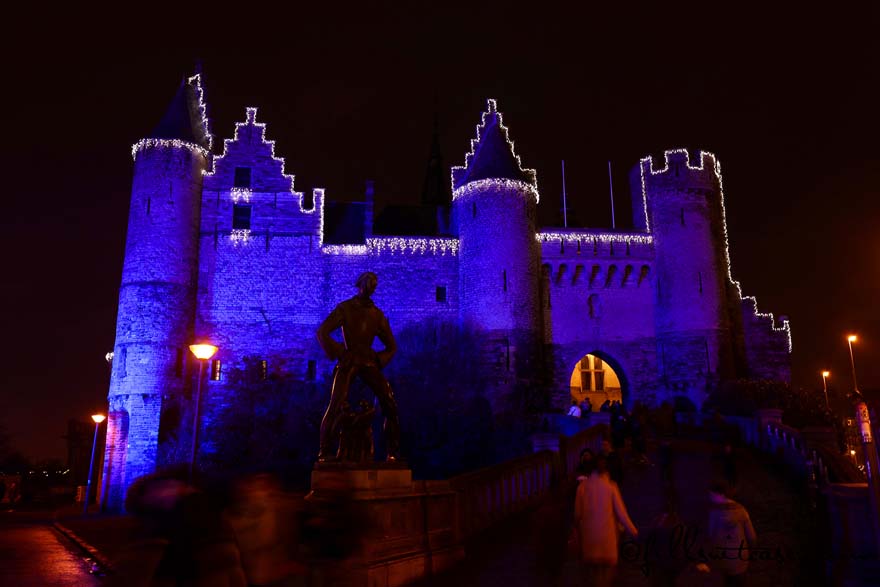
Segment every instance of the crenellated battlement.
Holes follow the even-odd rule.
[[[754,323],[761,324],[769,327],[770,331],[779,335],[785,337],[789,354],[792,349],[791,329],[789,319],[784,316],[780,316],[777,320],[772,313],[763,313],[759,311],[756,297],[752,296],[746,296],[742,298],[742,304],[744,315],[751,318]]]
[[[667,194],[672,191],[687,194],[694,194],[709,197],[722,191],[720,162],[714,154],[706,151],[697,151],[693,158],[687,149],[673,149],[665,151],[661,161],[655,161],[653,156],[645,156],[633,169],[630,175],[630,180],[633,196],[633,219],[637,228],[642,228],[647,232],[651,232],[651,222],[649,211],[649,195]]]

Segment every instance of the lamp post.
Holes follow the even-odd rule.
[[[874,524],[876,548],[880,554],[880,477],[880,463],[873,437],[868,407],[858,388],[852,343],[857,341],[857,335],[848,335],[847,338],[851,362],[857,423],[859,427],[868,485],[871,513]]]
[[[94,467],[95,455],[99,426],[105,420],[105,416],[100,414],[91,415],[92,420],[95,422],[95,429],[91,454],[89,471],[88,476],[83,509],[83,515],[87,515],[88,511],[90,492]]]
[[[823,389],[825,397],[826,403],[826,409],[830,412],[830,406],[828,398],[827,379],[830,375],[830,371],[825,370],[821,372],[823,380]]]
[[[201,384],[203,377],[205,363],[212,358],[219,348],[209,344],[194,344],[189,347],[194,356],[199,360],[199,374],[197,384],[197,390],[194,407],[193,430],[192,440],[191,459],[189,470],[190,479],[192,482],[196,459],[200,414],[200,406]]]

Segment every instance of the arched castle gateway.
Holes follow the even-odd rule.
[[[730,273],[720,166],[713,153],[675,150],[639,161],[631,174],[635,231],[539,229],[535,224],[539,193],[535,171],[522,168],[494,100],[489,100],[462,166],[445,179],[435,136],[422,207],[389,207],[374,219],[371,186],[364,203],[336,204],[319,189],[299,193],[253,107],[220,148],[213,144],[198,75],[183,83],[156,131],[133,146],[134,178],[109,399],[110,411],[105,468],[105,503],[118,509],[132,479],[169,463],[188,462],[196,366],[186,347],[195,340],[208,340],[219,347],[204,384],[199,459],[211,459],[222,451],[221,435],[252,417],[279,414],[285,430],[296,430],[309,415],[274,398],[270,407],[259,382],[283,380],[290,403],[313,394],[326,398],[331,367],[313,336],[323,316],[350,294],[357,275],[369,269],[380,276],[375,298],[402,342],[395,372],[405,425],[404,407],[453,390],[496,418],[529,405],[518,396],[539,394],[541,409],[565,407],[573,396],[620,393],[626,404],[686,396],[698,405],[718,380],[742,376],[789,380],[790,331],[788,323],[758,312],[754,298],[744,298]],[[460,356],[438,376],[426,376],[426,362],[450,360],[445,341],[454,339]]]

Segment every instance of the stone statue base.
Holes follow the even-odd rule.
[[[346,559],[322,565],[319,571],[325,584],[357,587],[397,587],[441,572],[464,557],[456,517],[456,495],[445,481],[413,481],[411,469],[404,463],[357,463],[325,462],[316,464],[312,472],[310,500],[332,499],[342,493],[350,499],[363,517],[366,528],[356,552]]]

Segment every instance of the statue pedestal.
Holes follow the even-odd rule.
[[[396,587],[440,572],[464,557],[457,524],[456,494],[446,481],[412,481],[412,471],[403,463],[317,463],[312,473],[311,483],[312,491],[306,499],[332,501],[342,495],[354,505],[365,525],[364,533],[355,552],[346,559],[321,565],[320,571],[326,584],[356,587]]]

